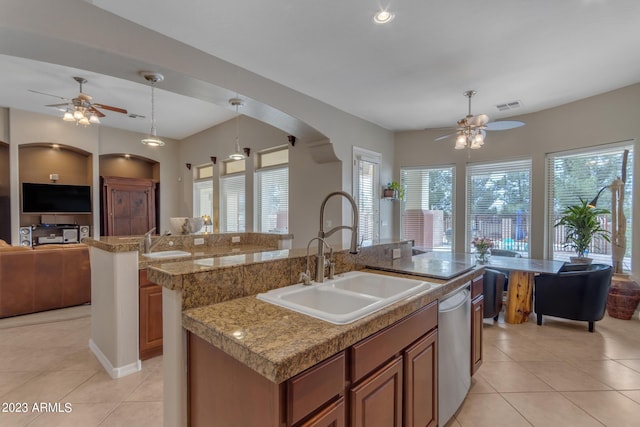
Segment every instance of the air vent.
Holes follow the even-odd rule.
[[[514,101],[510,102],[496,105],[496,107],[499,111],[503,111],[520,108],[522,106],[521,105],[520,101]]]
[[[133,113],[130,113],[128,116],[128,117],[136,119],[135,118],[145,119],[146,117],[146,116]]]

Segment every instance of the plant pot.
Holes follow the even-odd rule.
[[[593,260],[592,258],[587,257],[571,256],[570,259],[571,263],[576,264],[591,264]]]
[[[386,198],[396,198],[397,196],[396,191],[392,189],[384,189],[383,196]]]
[[[625,320],[630,320],[640,302],[640,286],[626,275],[620,275],[616,274],[612,279],[612,283],[609,292],[607,302],[607,313],[612,317]]]

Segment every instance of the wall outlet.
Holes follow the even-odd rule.
[[[194,241],[194,245],[203,245],[204,243],[204,238],[195,238]]]
[[[401,249],[399,248],[394,248],[392,252],[392,257],[393,259],[397,259],[401,257]]]
[[[241,239],[240,236],[232,236],[231,241],[233,243],[239,243]]]

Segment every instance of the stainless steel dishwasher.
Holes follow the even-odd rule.
[[[449,421],[462,403],[468,393],[471,381],[470,372],[470,351],[471,317],[470,294],[468,287],[464,287],[449,294],[439,301],[438,310],[438,425],[443,426]]]

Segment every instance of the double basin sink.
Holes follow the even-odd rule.
[[[400,300],[428,290],[439,285],[423,281],[359,271],[355,271],[338,275],[333,279],[309,285],[298,284],[276,289],[256,295],[258,299],[307,315],[336,324],[347,324],[373,313]]]

